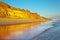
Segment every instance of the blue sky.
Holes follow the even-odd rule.
[[[18,8],[25,9],[26,10],[30,10],[31,12],[35,12],[41,15],[41,16],[53,18],[59,18],[60,16],[60,0],[0,0],[1,1],[6,3],[10,5],[11,6]]]

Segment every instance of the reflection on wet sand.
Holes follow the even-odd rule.
[[[16,39],[22,39],[27,37],[27,35],[32,34],[28,31],[31,31],[32,28],[37,28],[36,25],[40,24],[42,22],[37,22],[33,23],[25,24],[18,25],[6,26],[0,26],[0,39],[3,40],[4,39],[5,40],[9,39],[7,40],[12,39],[18,38]],[[37,29],[35,29],[35,30],[36,30]]]

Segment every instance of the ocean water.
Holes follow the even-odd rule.
[[[13,32],[11,36],[6,37],[7,40],[60,40],[60,20],[53,20],[51,21],[43,23],[45,24],[38,25],[34,27],[31,27],[29,30],[22,32],[23,31],[19,32],[21,31]]]
[[[47,23],[50,24],[50,23],[52,24],[47,27],[51,26],[53,26],[47,29],[41,33],[37,35],[33,38],[31,39],[34,40],[60,40],[60,20],[54,20],[54,21]]]

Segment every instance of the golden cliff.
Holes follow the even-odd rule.
[[[51,20],[48,18],[46,18],[39,15],[37,13],[33,13],[28,10],[21,9],[19,8],[15,8],[8,5],[6,3],[0,2],[0,18],[4,18],[17,19],[33,19],[46,20]],[[26,30],[26,31],[32,26],[34,26],[41,23],[42,22],[33,22],[35,23],[25,24],[18,25],[6,26],[2,26],[4,27],[0,26],[0,38],[3,38],[10,35],[11,32],[18,31],[18,30],[21,31]]]
[[[33,13],[28,10],[21,9],[19,8],[15,8],[8,5],[6,3],[0,2],[0,18],[13,18],[17,19],[15,18],[22,19],[37,19],[44,20],[48,18],[46,18],[41,16],[36,13]]]

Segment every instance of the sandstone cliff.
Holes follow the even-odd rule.
[[[26,10],[18,8],[13,7],[8,5],[8,4],[1,2],[0,3],[0,18],[12,18],[25,19],[37,19],[44,20],[49,19],[44,17],[43,17],[37,14],[38,13],[33,13],[28,10]]]

